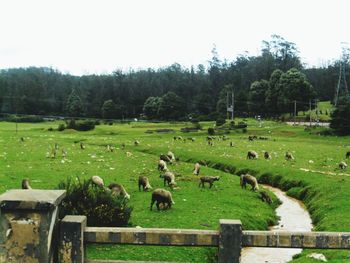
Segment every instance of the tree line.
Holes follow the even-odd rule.
[[[338,77],[338,61],[324,67],[312,68],[305,68],[300,59],[296,45],[274,34],[269,41],[263,41],[260,55],[241,54],[231,61],[220,59],[215,47],[212,51],[212,57],[206,66],[201,64],[190,68],[186,68],[176,63],[172,65],[158,69],[132,70],[125,72],[118,70],[110,74],[77,76],[63,73],[51,68],[39,68],[35,67],[6,69],[0,70],[0,113],[11,113],[41,115],[59,115],[79,117],[111,118],[115,119],[132,118],[143,116],[150,119],[181,119],[199,116],[204,118],[213,119],[218,116],[226,115],[227,94],[233,91],[235,95],[235,109],[237,114],[244,115],[256,114],[272,116],[293,110],[292,102],[296,100],[302,105],[307,105],[310,99],[333,100]]]

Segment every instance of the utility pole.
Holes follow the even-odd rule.
[[[316,117],[316,125],[318,126],[319,121],[318,114],[318,101],[319,100],[315,99],[315,103]]]
[[[311,128],[311,98],[309,101],[309,125]]]
[[[232,112],[231,119],[233,122],[234,118],[234,91],[232,91]]]
[[[296,124],[296,100],[294,100],[294,127]]]
[[[229,92],[227,92],[226,97],[226,109],[230,108],[229,107]],[[229,118],[229,112],[227,109],[227,116],[226,116],[228,120]]]

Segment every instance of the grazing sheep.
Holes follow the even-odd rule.
[[[137,140],[135,140],[134,145],[137,146],[141,143]]]
[[[159,160],[158,163],[158,170],[161,171],[167,171],[168,169],[165,161],[163,160]]]
[[[160,160],[164,160],[163,161],[171,163],[171,159],[169,158],[170,157],[164,154],[161,154],[160,156]]]
[[[80,142],[80,147],[83,151],[85,148],[85,146],[83,142]]]
[[[346,159],[349,159],[350,157],[350,152],[349,150],[346,154]]]
[[[167,183],[170,187],[176,186],[175,178],[175,174],[169,171],[164,172],[166,173],[159,175],[161,176],[159,177],[164,179],[164,185],[165,187]]]
[[[254,151],[250,150],[251,151],[248,151],[247,155],[247,159],[257,159],[258,157],[258,153]]]
[[[62,156],[64,159],[67,155],[67,151],[63,148],[62,149]]]
[[[29,179],[23,179],[22,182],[22,189],[32,189],[32,188],[29,183]]]
[[[130,195],[126,192],[125,188],[121,185],[116,183],[111,183],[108,187],[112,192],[112,194],[116,196],[120,196],[120,195],[125,197],[126,199],[130,199]]]
[[[198,176],[200,171],[201,165],[197,162],[194,166],[193,174]]]
[[[285,159],[289,161],[290,160],[294,160],[294,157],[291,153],[287,152],[286,151],[285,158]]]
[[[109,152],[114,152],[114,147],[108,144],[106,147],[108,148],[106,150]]]
[[[183,140],[182,136],[174,136],[173,138],[175,142],[177,140],[182,141]]]
[[[343,161],[342,160],[339,164],[339,168],[343,170],[347,168],[347,164]]]
[[[174,162],[176,159],[175,160],[175,155],[170,151],[168,151],[167,156],[169,157],[170,161],[170,162]]]
[[[131,157],[133,154],[131,152],[127,151],[126,153],[127,157]]]
[[[199,188],[202,184],[203,189],[204,187],[204,183],[209,183],[210,187],[209,187],[210,189],[213,185],[214,180],[215,181],[219,181],[220,177],[218,176],[201,176],[200,179]]]
[[[247,174],[242,174],[240,177],[240,182],[241,188],[246,188],[246,185],[247,183],[251,185],[252,186],[251,190],[259,190],[259,188],[258,183],[255,177],[251,175]]]
[[[160,209],[160,204],[162,204],[164,209],[167,208],[169,208],[169,210],[174,203],[175,205],[175,203],[172,198],[172,194],[168,191],[164,189],[155,189],[152,193],[152,195],[150,209],[152,211],[153,206],[156,201],[156,205],[158,212]]]
[[[230,145],[230,147],[234,147],[234,144],[231,140]]]
[[[56,158],[57,151],[54,147],[51,151],[51,156],[49,157],[53,158]]]
[[[57,143],[55,143],[54,149],[57,150],[59,149],[59,147]]]
[[[264,191],[260,191],[260,197],[263,202],[267,202],[268,204],[272,204],[272,200],[268,193]]]
[[[264,153],[264,158],[267,159],[271,159],[271,155],[266,151]]]
[[[91,179],[94,184],[101,187],[104,187],[104,182],[102,178],[98,176],[92,176]]]
[[[140,192],[141,190],[141,185],[143,189],[143,191],[147,191],[151,189],[152,189],[151,184],[150,186],[149,179],[147,177],[143,176],[139,176],[138,184],[139,190]]]
[[[194,142],[195,142],[195,138],[194,137],[191,137],[187,139],[191,141]]]

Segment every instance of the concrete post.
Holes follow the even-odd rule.
[[[242,225],[240,220],[234,220],[220,219],[220,225],[219,244],[218,263],[239,263],[240,261],[241,250],[242,242]]]
[[[65,196],[65,190],[31,190],[11,190],[5,193],[0,196],[0,263],[43,263],[56,262],[58,258],[52,256],[55,252],[56,243],[52,241],[56,240],[55,225],[58,219],[58,205]]]
[[[85,248],[84,247],[84,230],[86,226],[87,221],[86,216],[65,216],[60,225],[60,247],[59,251],[60,263],[83,263],[84,261]]]

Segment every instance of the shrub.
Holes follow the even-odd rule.
[[[212,127],[208,128],[208,134],[210,135],[214,135],[215,133],[215,132],[214,128],[210,128]]]
[[[46,130],[51,131],[53,131],[53,129],[54,128],[50,127]]]
[[[216,119],[216,126],[223,126],[221,125],[225,124],[226,120],[223,118],[220,117]]]
[[[66,128],[64,124],[59,124],[58,127],[58,131],[62,131],[66,129],[64,128]]]
[[[95,127],[95,122],[91,120],[75,121],[74,119],[70,119],[67,123],[67,127],[65,128],[72,129],[79,131],[86,131],[93,130]]]
[[[130,225],[129,221],[133,208],[128,205],[128,200],[122,197],[116,197],[111,194],[111,192],[97,186],[90,180],[85,180],[81,181],[78,177],[76,181],[71,180],[73,178],[68,178],[66,182],[62,181],[57,188],[66,190],[67,195],[61,204],[60,211],[60,218],[62,218],[66,215],[83,215],[87,216],[87,220],[88,226],[95,226],[118,227]]]
[[[4,121],[13,122],[19,122],[34,123],[43,122],[44,120],[43,118],[39,116],[29,115],[25,116],[11,115],[5,115],[3,118]]]

